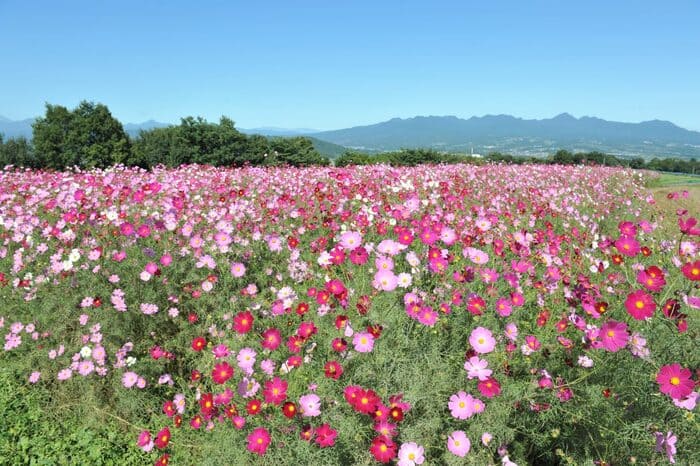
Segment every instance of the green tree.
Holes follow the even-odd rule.
[[[64,106],[47,104],[45,116],[37,119],[33,125],[33,140],[35,149],[40,159],[46,160],[47,167],[61,169],[68,166],[93,167],[106,167],[115,163],[124,163],[130,159],[130,142],[120,122],[113,117],[106,105],[83,101],[71,112]]]
[[[270,140],[270,146],[272,153],[268,155],[272,158],[270,163],[277,164],[284,164],[294,166],[327,165],[331,162],[327,158],[320,155],[315,149],[311,140],[304,137],[294,137],[290,138],[274,138]]]
[[[41,168],[44,164],[35,157],[31,144],[26,138],[22,137],[14,138],[4,141],[0,133],[0,168],[9,165],[20,167],[35,168]]]

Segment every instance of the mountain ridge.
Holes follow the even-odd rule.
[[[634,123],[610,121],[595,117],[586,116],[577,118],[568,113],[561,113],[553,117],[542,119],[525,119],[503,114],[476,116],[465,119],[454,116],[417,116],[409,118],[393,118],[383,122],[343,129],[313,133],[309,135],[332,143],[362,150],[381,151],[420,147],[456,152],[483,151],[498,151],[524,155],[542,155],[564,148],[583,151],[596,150],[613,154],[632,156],[661,156],[700,157],[700,132],[684,129],[666,120],[651,120]]]

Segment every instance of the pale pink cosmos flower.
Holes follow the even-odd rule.
[[[425,460],[424,455],[424,448],[414,442],[402,443],[398,453],[398,461],[397,466],[411,466],[423,464]]]
[[[357,352],[364,353],[370,352],[373,350],[374,342],[374,337],[371,333],[367,332],[359,332],[354,334],[353,338],[353,342],[354,348]]]
[[[469,379],[477,378],[481,381],[488,379],[492,375],[492,370],[487,368],[488,364],[486,360],[481,359],[477,356],[472,356],[469,360],[465,362],[464,367],[468,374],[467,375]]]
[[[514,323],[508,323],[505,328],[505,334],[508,339],[512,341],[516,341],[518,336],[518,329],[516,324]]]
[[[246,270],[245,266],[241,263],[237,262],[232,264],[230,269],[231,273],[234,277],[239,278],[245,275]]]
[[[130,371],[123,373],[122,379],[122,383],[125,388],[130,388],[134,386],[138,381],[139,377],[135,372]]]
[[[695,391],[690,393],[686,398],[680,399],[672,399],[673,404],[680,408],[682,408],[691,411],[695,409],[700,394]]]
[[[28,378],[29,383],[34,384],[38,382],[40,380],[41,372],[37,371],[35,371],[30,374],[29,379]]]
[[[654,434],[656,437],[656,452],[664,452],[664,449],[667,455],[668,459],[671,464],[675,464],[675,460],[674,456],[676,453],[676,445],[677,439],[676,435],[669,430],[666,435],[660,432],[655,432]]]
[[[469,342],[472,347],[477,353],[484,354],[492,352],[495,348],[496,344],[496,340],[494,339],[491,331],[483,327],[477,327],[470,333]]]
[[[453,431],[448,437],[447,446],[449,451],[453,454],[459,457],[464,457],[470,450],[471,443],[464,431]]]
[[[448,404],[451,414],[454,418],[463,420],[471,417],[474,413],[474,403],[475,399],[469,394],[463,391],[459,391],[458,393],[452,395]]]
[[[362,244],[362,236],[359,232],[353,231],[345,231],[340,237],[340,243],[342,247],[346,250],[352,250],[358,247]]]
[[[78,370],[79,374],[83,376],[87,376],[88,375],[94,371],[94,364],[92,361],[88,360],[82,360],[78,365]]]
[[[239,368],[245,371],[247,369],[251,369],[255,363],[257,354],[252,348],[244,348],[239,351],[237,356],[237,360]]]
[[[275,366],[275,364],[273,360],[269,359],[264,359],[266,360],[261,361],[260,366],[263,372],[267,375],[272,376],[274,372]]]
[[[320,399],[318,395],[312,393],[304,396],[300,397],[299,402],[299,408],[301,412],[304,417],[312,417],[317,416],[321,414],[321,404]]]
[[[379,270],[374,276],[372,284],[375,289],[386,291],[393,291],[398,285],[398,277],[390,270]]]

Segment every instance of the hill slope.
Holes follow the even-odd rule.
[[[313,133],[314,137],[348,147],[369,150],[393,150],[405,147],[426,147],[467,153],[472,148],[478,152],[498,151],[527,154],[544,154],[560,148],[568,148],[574,150],[597,150],[624,155],[640,155],[644,156],[667,155],[686,157],[700,156],[700,132],[689,131],[666,121],[655,120],[638,123],[627,123],[608,121],[593,117],[576,118],[565,113],[549,119],[528,120],[506,115],[492,115],[462,119],[452,116],[421,116],[405,119],[395,118],[381,123],[338,130]]]

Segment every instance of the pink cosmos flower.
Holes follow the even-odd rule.
[[[694,383],[691,377],[691,371],[681,366],[677,363],[662,366],[657,375],[656,380],[660,387],[661,392],[668,395],[675,400],[683,399],[690,395],[694,387]]]
[[[509,316],[512,312],[512,305],[510,300],[505,298],[499,298],[496,303],[496,310],[500,317],[505,317]]]
[[[697,404],[697,401],[700,396],[700,393],[693,391],[687,397],[680,399],[673,399],[672,401],[675,406],[691,411],[694,410]]]
[[[478,401],[464,391],[460,391],[457,393],[452,395],[448,404],[452,416],[457,419],[466,419],[474,415],[475,401]],[[483,403],[479,403],[480,406],[483,406]]]
[[[321,414],[321,402],[319,396],[315,394],[308,394],[303,396],[299,400],[299,408],[303,416],[308,417],[313,417],[317,416]]]
[[[490,377],[477,383],[477,387],[482,395],[488,398],[491,398],[500,394],[501,390],[500,383],[495,379]]]
[[[35,371],[30,374],[29,379],[28,378],[29,383],[34,384],[38,382],[40,380],[41,372],[37,371]]]
[[[379,289],[385,291],[391,291],[395,290],[398,285],[398,277],[390,270],[378,270],[374,276],[374,279],[372,283],[375,289]]]
[[[374,341],[374,336],[367,332],[359,332],[354,334],[353,341],[354,348],[356,352],[365,353],[373,351]]]
[[[253,430],[247,437],[248,442],[247,447],[248,451],[255,453],[261,456],[265,454],[268,447],[271,441],[270,433],[264,428],[259,427]]]
[[[377,269],[377,271],[390,271],[394,269],[394,264],[393,260],[389,257],[383,256],[378,256],[375,260],[375,266]]]
[[[251,348],[244,348],[239,351],[237,356],[237,360],[239,368],[244,371],[251,369],[254,365],[256,361],[256,357],[257,353]]]
[[[241,263],[237,262],[232,264],[230,269],[231,273],[234,277],[239,278],[245,275],[246,269],[244,265]]]
[[[423,464],[424,460],[424,448],[414,442],[410,442],[402,444],[398,452],[398,461],[397,466],[411,466]]]
[[[488,364],[486,360],[481,359],[477,356],[473,356],[464,363],[464,368],[467,372],[467,377],[470,379],[477,378],[480,380],[485,380],[489,378],[493,371],[487,368]]]
[[[628,295],[625,304],[627,312],[636,320],[643,320],[652,317],[656,308],[656,303],[651,295],[642,290],[636,290]]]
[[[483,327],[477,327],[470,333],[469,342],[472,347],[477,353],[484,354],[492,352],[495,349],[496,341],[493,337],[491,331]]]
[[[633,257],[637,255],[641,250],[640,245],[637,240],[631,237],[623,236],[614,242],[615,247],[620,253],[629,257]]]
[[[85,361],[81,361],[78,365],[78,370],[79,374],[83,376],[87,376],[88,375],[94,371],[94,364],[92,361],[88,360],[83,360]]]
[[[154,445],[151,435],[149,431],[143,431],[138,435],[137,445],[145,452],[149,452],[153,449]]]
[[[230,354],[230,352],[228,348],[225,344],[220,344],[215,346],[212,350],[213,355],[216,359],[228,357]]]
[[[611,320],[602,325],[599,332],[599,340],[602,347],[608,351],[615,352],[622,348],[624,348],[627,343],[629,338],[629,334],[627,331],[627,324]]]
[[[459,457],[464,457],[470,450],[471,443],[464,431],[453,431],[448,437],[447,446],[449,451],[453,454]]]
[[[516,324],[514,323],[508,323],[505,327],[505,334],[507,338],[513,342],[517,340],[518,334],[518,329]]]
[[[279,405],[286,399],[287,393],[288,383],[278,377],[274,377],[273,379],[265,382],[263,393],[265,402],[270,404]]]
[[[359,232],[353,231],[345,231],[340,237],[340,244],[345,250],[350,251],[358,247],[362,244],[362,236]]]
[[[122,383],[125,388],[132,388],[138,381],[139,375],[134,372],[130,371],[123,373],[122,379]]]
[[[671,464],[675,464],[675,460],[674,456],[676,453],[676,449],[675,445],[677,441],[677,437],[669,430],[666,435],[658,431],[653,434],[656,436],[656,452],[664,452],[664,449],[668,457],[668,459]]]
[[[315,441],[319,447],[323,448],[333,446],[335,442],[337,436],[337,432],[335,429],[331,428],[329,424],[325,423],[318,427],[314,430],[316,437]]]
[[[431,327],[433,327],[436,322],[438,317],[438,313],[431,308],[432,307],[425,307],[421,308],[416,317],[419,322],[424,325]]]

